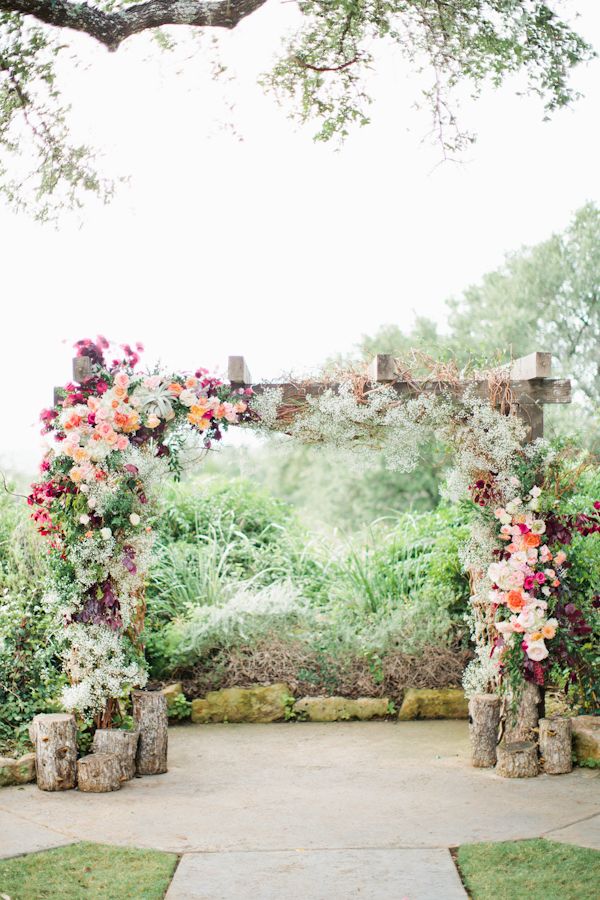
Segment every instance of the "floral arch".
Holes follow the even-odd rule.
[[[64,707],[83,716],[94,716],[98,727],[111,727],[120,699],[146,681],[142,640],[145,580],[151,562],[156,489],[169,474],[176,475],[219,440],[231,425],[282,432],[307,443],[328,443],[350,453],[383,454],[388,466],[406,472],[418,466],[420,445],[432,433],[454,452],[446,489],[449,497],[471,503],[474,513],[470,539],[463,548],[462,561],[471,581],[471,628],[476,657],[465,675],[465,686],[470,694],[508,689],[515,697],[526,682],[543,686],[552,664],[568,664],[576,678],[587,666],[582,646],[591,627],[569,601],[568,544],[573,530],[588,534],[600,531],[600,507],[565,518],[556,514],[559,468],[556,453],[543,438],[543,404],[570,402],[570,382],[550,378],[550,354],[536,353],[496,370],[467,372],[414,354],[409,364],[379,354],[368,371],[344,371],[318,381],[253,384],[242,357],[230,357],[228,382],[221,381],[202,368],[188,374],[138,370],[140,347],[123,346],[115,353],[104,337],[77,342],[73,381],[55,391],[53,407],[42,412],[45,433],[53,440],[41,464],[42,479],[33,485],[29,500],[37,526],[49,543],[51,583],[46,599],[61,626],[68,686],[63,694]]]

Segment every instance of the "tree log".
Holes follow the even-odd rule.
[[[536,740],[539,720],[539,706],[541,699],[539,687],[529,682],[525,682],[517,704],[516,710],[512,708],[512,696],[509,692],[504,724],[504,740],[507,744],[524,741]]]
[[[510,778],[534,777],[538,775],[539,768],[536,743],[529,741],[519,741],[521,742],[506,743],[502,742],[498,747],[498,759],[497,770],[500,775]]]
[[[159,691],[133,691],[132,695],[133,703],[133,716],[139,731],[139,739],[136,758],[137,772],[141,775],[148,775],[161,774],[167,771],[168,723],[167,704],[166,697]]]
[[[501,699],[497,694],[477,694],[470,699],[469,706],[469,729],[471,745],[471,757],[472,765],[476,767],[494,767],[497,760],[497,748]]]
[[[548,774],[563,774],[572,771],[572,735],[571,720],[567,718],[545,718],[540,720],[539,727],[539,746],[543,770]]]
[[[97,793],[114,791],[121,788],[121,767],[119,759],[115,754],[100,752],[81,757],[77,764],[78,786],[80,791]]]
[[[75,718],[72,714],[39,714],[34,717],[30,730],[30,735],[34,744],[36,757],[36,778],[38,787],[42,790],[49,791],[69,790],[75,787],[77,768],[77,730]]]
[[[121,780],[126,781],[132,779],[136,772],[136,755],[139,737],[139,731],[128,731],[117,729],[97,729],[94,735],[93,744],[93,753],[107,753],[115,755],[119,762],[121,773]]]

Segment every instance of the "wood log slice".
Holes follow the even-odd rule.
[[[539,746],[543,770],[548,774],[563,774],[572,771],[572,733],[571,720],[567,718],[545,718],[540,720],[539,727]]]
[[[121,771],[121,780],[126,781],[132,779],[136,773],[136,757],[139,735],[139,731],[127,731],[119,729],[97,729],[94,735],[92,753],[108,753],[113,754],[118,758]]]
[[[77,764],[77,730],[75,718],[72,714],[40,714],[35,716],[31,725],[30,732],[34,745],[36,758],[36,777],[38,788],[47,791],[55,791],[72,789],[76,786]]]
[[[114,791],[121,789],[121,767],[119,759],[115,754],[98,752],[79,758],[77,766],[78,787],[80,791],[97,793]]]
[[[139,737],[136,760],[138,775],[150,775],[161,774],[167,771],[168,727],[167,700],[161,691],[134,691],[132,695],[133,709],[133,717],[139,731]]]
[[[495,694],[476,694],[469,702],[469,728],[471,747],[471,759],[473,767],[492,767],[496,765],[497,757],[497,747],[500,716],[501,698]]]
[[[504,722],[504,742],[508,744],[517,742],[537,740],[537,732],[539,720],[539,705],[542,701],[539,687],[529,682],[525,682],[514,709],[512,694],[508,693]]]
[[[498,755],[497,772],[504,777],[515,778],[534,777],[538,775],[539,767],[536,743],[530,741],[522,741],[509,743],[502,742],[498,747]]]

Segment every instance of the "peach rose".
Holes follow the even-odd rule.
[[[525,600],[521,591],[517,590],[510,590],[507,595],[507,605],[510,610],[516,613],[521,611],[525,605]]]

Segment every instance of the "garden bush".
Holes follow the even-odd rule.
[[[41,605],[45,564],[44,551],[27,517],[27,508],[19,506],[12,497],[0,496],[0,755],[19,751],[27,745],[27,724],[36,713],[56,710],[56,700],[62,684],[62,677],[51,630],[49,618]]]

